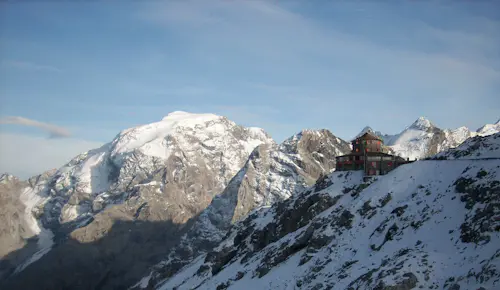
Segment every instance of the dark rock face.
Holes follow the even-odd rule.
[[[310,195],[296,201],[289,200],[281,202],[277,205],[275,214],[277,218],[277,222],[271,222],[261,229],[254,229],[250,228],[243,232],[239,232],[234,239],[234,244],[237,250],[231,250],[225,248],[218,252],[212,252],[208,253],[206,262],[212,262],[212,257],[224,257],[217,260],[224,262],[212,264],[212,273],[217,272],[225,265],[231,261],[236,255],[240,256],[244,255],[242,262],[247,261],[257,252],[288,234],[306,225],[316,216],[336,203],[338,199],[325,194],[323,195]],[[323,243],[329,238],[314,237],[315,230],[314,226],[310,226],[290,244],[286,245],[282,245],[274,251],[269,252],[263,260],[257,271],[257,275],[261,277],[267,274],[270,269],[286,260],[290,256],[299,251],[309,246],[316,247],[324,238]],[[353,218],[347,213],[343,213],[342,224],[348,223],[349,218]],[[293,205],[294,211],[287,210]],[[245,220],[251,220],[251,216]]]
[[[500,211],[500,181],[496,180],[486,184],[478,184],[478,181],[488,175],[487,171],[481,170],[476,174],[477,179],[461,177],[455,181],[455,189],[460,195],[461,202],[464,202],[467,209],[472,210],[477,203],[486,205],[476,210],[475,212],[467,215],[466,220],[460,227],[461,233],[461,240],[465,243],[488,243],[491,238],[489,232],[500,232],[500,220],[495,217]]]
[[[378,286],[373,289],[376,290],[410,290],[416,288],[418,281],[417,277],[412,272],[403,274],[404,280],[394,285],[385,286],[383,282],[382,282],[377,285]]]
[[[94,226],[99,224],[101,228],[90,229],[82,228],[72,233],[71,238],[57,246],[35,263],[29,266],[23,271],[15,276],[0,283],[1,289],[126,289],[136,282],[136,277],[144,274],[144,268],[159,261],[166,247],[171,247],[179,241],[177,237],[182,231],[178,225],[164,222],[153,223],[145,221],[123,220],[124,212],[117,209],[107,213],[110,216],[105,217],[97,216]],[[96,234],[106,229],[106,234],[97,239]]]

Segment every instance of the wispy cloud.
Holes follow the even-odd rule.
[[[50,139],[22,134],[17,134],[0,132],[0,164],[0,172],[8,172],[24,179],[43,172],[50,169],[59,168],[79,154],[92,149],[100,147],[104,143],[71,138],[57,139]]]
[[[59,68],[53,66],[34,63],[33,62],[14,60],[5,60],[0,63],[4,67],[12,68],[22,70],[34,71],[47,72],[51,72],[58,73],[63,71]]]
[[[49,133],[51,138],[71,137],[71,133],[65,128],[55,125],[34,120],[18,116],[8,116],[0,119],[0,124],[11,124],[20,125],[38,128],[44,131]]]

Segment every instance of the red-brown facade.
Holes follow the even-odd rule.
[[[382,139],[375,135],[369,132],[368,132],[352,141],[352,153],[345,155],[336,157],[336,171],[357,170],[364,170],[365,174],[369,176],[386,174],[395,168],[410,161],[398,156],[388,154],[388,150],[384,145]]]

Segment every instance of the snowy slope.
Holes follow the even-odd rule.
[[[209,250],[223,239],[232,223],[246,216],[249,212],[258,207],[266,207],[278,201],[284,200],[303,190],[314,183],[321,175],[330,173],[334,169],[335,163],[335,156],[345,154],[350,151],[349,144],[335,136],[327,130],[305,130],[289,138],[279,145],[260,145],[253,151],[245,165],[231,181],[223,193],[213,199],[211,204],[200,215],[196,220],[192,228],[183,236],[180,244],[171,251],[167,258],[153,269],[152,273],[143,278],[135,287],[144,288],[149,284],[153,285],[169,276],[164,274],[166,272],[170,275],[201,253]]]
[[[500,160],[486,159],[420,161],[402,166],[368,184],[362,183],[362,172],[335,172],[317,182],[315,186],[289,199],[269,207],[254,211],[249,217],[233,226],[222,242],[209,253],[201,255],[179,273],[163,283],[158,289],[371,289],[476,289],[499,289],[500,282]],[[490,136],[487,143],[494,143],[495,136]]]
[[[413,160],[434,154],[432,146],[437,143],[437,147],[443,140],[445,135],[443,131],[436,127],[428,120],[420,116],[412,125],[408,127],[399,134],[385,138],[385,144],[391,147],[391,148],[396,154]],[[435,150],[440,150],[436,148]]]
[[[468,139],[458,147],[438,154],[432,157],[432,159],[479,159],[500,158],[500,133],[496,133],[485,137],[478,136]]]
[[[476,131],[477,134],[481,136],[486,136],[494,134],[500,132],[500,119],[494,124],[487,124],[483,126]]]

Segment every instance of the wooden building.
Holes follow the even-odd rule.
[[[364,170],[366,176],[382,175],[386,174],[395,168],[403,164],[409,163],[410,161],[401,157],[389,154],[389,150],[384,145],[382,139],[370,132],[366,132],[361,136],[352,141],[352,153],[345,155],[336,157],[336,171],[359,170]]]

